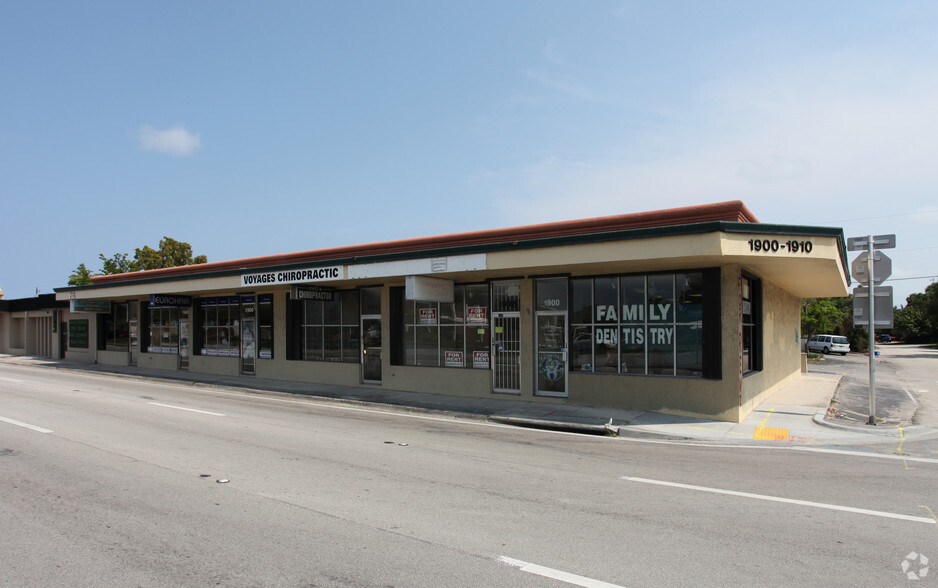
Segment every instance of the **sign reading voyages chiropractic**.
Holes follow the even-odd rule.
[[[327,281],[341,279],[345,276],[342,266],[299,269],[241,275],[241,286],[254,286],[288,284]]]
[[[333,301],[335,291],[332,287],[310,286],[297,286],[295,285],[291,287],[291,299],[296,300],[306,300]]]

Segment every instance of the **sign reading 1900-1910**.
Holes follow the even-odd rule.
[[[813,249],[813,243],[809,240],[789,240],[781,241],[774,239],[749,239],[748,243],[750,247],[750,251],[766,253],[778,253],[778,252],[795,254],[799,253],[810,254]]]

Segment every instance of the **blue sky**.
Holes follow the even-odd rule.
[[[848,236],[897,233],[893,277],[897,305],[938,275],[938,7],[933,1],[729,2],[573,1],[127,2],[35,2],[0,3],[0,285],[10,299],[51,292],[81,263],[100,270],[99,254],[127,253],[167,236],[188,242],[211,261],[559,220],[741,199],[763,222],[842,227]]]

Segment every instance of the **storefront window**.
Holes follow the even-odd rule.
[[[105,316],[104,324],[105,336],[105,349],[109,351],[129,351],[129,307],[128,303],[111,303],[111,312]]]
[[[703,296],[704,286],[702,274],[696,273],[677,274],[675,282],[676,288],[676,371],[677,375],[700,375],[703,370]]]
[[[573,372],[702,376],[703,338],[702,306],[703,280],[701,272],[661,274],[571,280],[572,304],[571,321]]]
[[[449,303],[404,300],[404,339],[405,365],[489,369],[489,300],[488,285],[460,285],[454,288],[454,301]]]
[[[150,353],[157,353],[178,354],[179,345],[178,332],[179,308],[172,306],[165,307],[150,307],[149,312],[149,342],[147,350]]]
[[[762,370],[761,344],[761,281],[743,275],[741,286],[742,326],[742,368],[744,373]]]
[[[307,300],[302,303],[302,312],[303,346],[302,359],[306,360],[351,363],[360,363],[360,295],[358,290],[335,291],[332,300]]]
[[[229,297],[207,298],[201,300],[200,326],[202,333],[202,342],[201,355],[210,356],[240,357],[240,301],[238,296]]]
[[[620,352],[620,373],[646,374],[646,362],[645,343],[646,339],[645,276],[629,276],[620,278],[620,288],[622,300],[620,316],[621,323]]]

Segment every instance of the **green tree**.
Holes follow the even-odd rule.
[[[69,277],[68,281],[68,285],[75,285],[79,286],[92,284],[91,280],[92,274],[90,270],[82,263],[77,267]]]
[[[808,338],[819,333],[839,333],[848,325],[844,324],[851,315],[847,309],[852,303],[850,297],[846,298],[819,298],[802,300],[801,325],[802,336]]]
[[[163,268],[206,263],[208,258],[204,255],[192,256],[192,245],[165,236],[159,243],[159,251],[147,246],[136,249],[132,259],[126,253],[117,253],[109,258],[102,254],[98,256],[102,264],[102,271],[94,275],[83,263],[70,275],[68,285],[84,285],[91,284],[91,277],[98,275],[108,275]]]
[[[803,337],[809,338],[815,334],[841,334],[847,337],[853,351],[863,351],[868,349],[868,334],[865,328],[854,326],[852,321],[853,311],[853,300],[852,296],[833,298],[803,299],[801,307],[801,331]]]
[[[165,236],[159,243],[159,251],[147,246],[136,249],[134,258],[139,269],[147,270],[206,263],[208,259],[203,255],[193,257],[191,245]]]
[[[894,314],[894,333],[901,339],[908,342],[919,342],[927,340],[928,335],[932,328],[930,322],[922,308],[916,305],[908,304],[904,307],[895,309]]]
[[[895,310],[894,315],[895,333],[901,338],[909,342],[933,342],[938,341],[938,282],[928,285],[924,293],[914,293],[908,296],[904,307]]]
[[[128,254],[117,253],[111,258],[106,258],[103,254],[99,254],[99,258],[102,263],[102,275],[108,275],[132,272],[140,270],[138,264],[133,260],[129,259]]]

